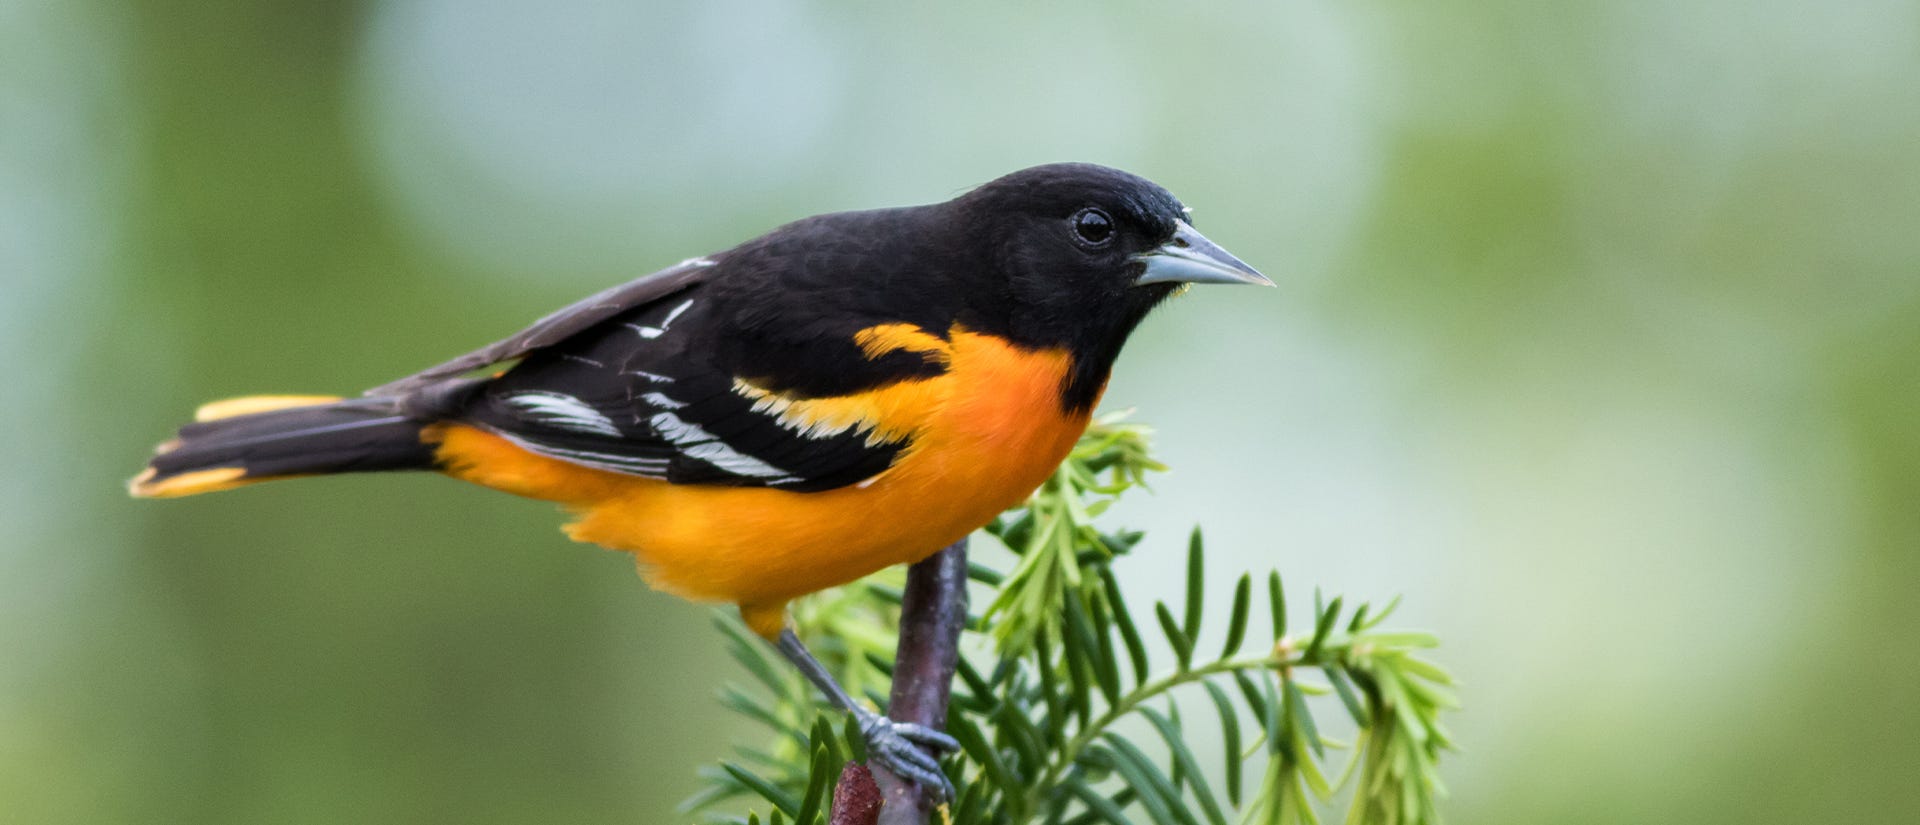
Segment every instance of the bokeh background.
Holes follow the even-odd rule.
[[[1291,583],[1369,598],[1406,594],[1402,621],[1438,631],[1464,684],[1450,817],[1471,823],[1907,821],[1920,802],[1920,7],[1910,1],[1334,2],[947,4],[391,0],[387,2],[0,0],[0,350],[9,358],[0,421],[0,821],[26,823],[663,822],[730,738],[751,733],[710,699],[732,672],[702,611],[643,589],[626,557],[564,542],[551,508],[420,475],[318,480],[177,502],[130,502],[120,484],[196,402],[251,392],[353,392],[493,339],[577,296],[818,211],[940,200],[1010,169],[1064,158],[1105,162],[1156,178],[1194,206],[1202,230],[1282,282],[1280,290],[1201,290],[1153,317],[1122,359],[1107,407],[1137,407],[1174,470],[1113,517],[1155,533],[1121,570],[1136,599],[1172,595],[1186,527],[1206,525],[1219,587],[1241,568],[1283,567]]]

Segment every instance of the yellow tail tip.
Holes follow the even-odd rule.
[[[166,498],[184,496],[229,489],[261,480],[245,478],[246,471],[239,467],[222,467],[185,473],[154,481],[157,471],[150,467],[128,482],[129,494],[137,498]]]
[[[197,423],[297,407],[314,406],[343,400],[338,396],[312,395],[258,395],[225,399],[204,404],[196,410],[195,417]]]

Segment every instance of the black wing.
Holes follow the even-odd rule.
[[[910,350],[869,353],[856,343],[857,332],[872,325],[909,323],[941,338],[952,323],[957,288],[925,275],[926,252],[909,246],[926,214],[909,209],[820,216],[796,222],[719,255],[695,259],[588,298],[550,315],[510,338],[368,393],[397,400],[401,409],[421,420],[462,420],[481,426],[537,453],[600,469],[690,484],[762,486],[813,492],[858,483],[889,468],[908,442],[878,438],[870,427],[827,431],[783,419],[777,401],[852,395],[900,381],[927,379],[945,372],[944,361]],[[499,377],[467,377],[470,372],[519,359]]]
[[[886,470],[906,444],[875,438],[871,431],[851,428],[830,434],[783,422],[776,411],[743,388],[736,371],[717,363],[713,338],[728,328],[725,313],[706,284],[691,284],[637,308],[618,313],[559,342],[524,353],[520,364],[471,390],[458,417],[496,433],[533,452],[589,467],[687,484],[775,487],[800,491],[825,490],[856,483]]]
[[[715,258],[690,258],[674,266],[605,290],[547,315],[513,336],[410,376],[367,390],[367,396],[406,397],[480,369],[512,360],[564,341],[623,312],[664,299],[699,282],[708,269],[716,264]]]

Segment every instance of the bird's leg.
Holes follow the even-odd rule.
[[[956,751],[958,742],[943,732],[921,725],[894,721],[858,705],[788,627],[782,630],[774,645],[834,705],[854,715],[865,738],[870,758],[902,777],[908,778],[923,786],[939,790],[945,798],[952,798],[952,786],[939,767],[936,756],[924,749],[930,749],[936,753]]]

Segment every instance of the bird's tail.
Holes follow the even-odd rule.
[[[197,411],[195,422],[182,426],[176,438],[160,445],[145,471],[131,481],[128,488],[135,497],[173,497],[223,490],[263,480],[308,475],[366,471],[434,468],[434,446],[422,441],[423,422],[404,415],[392,399],[315,396],[251,396],[206,404]]]

